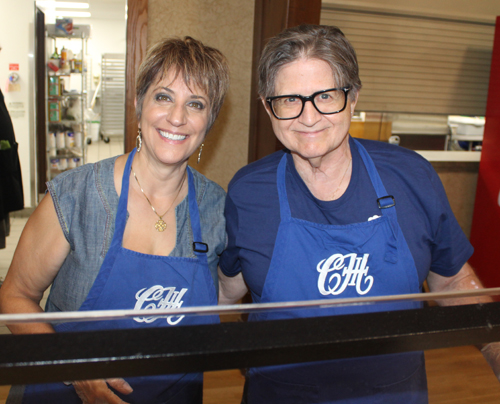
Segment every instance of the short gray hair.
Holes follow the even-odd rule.
[[[281,68],[290,63],[303,58],[308,59],[316,59],[324,61],[331,67],[335,81],[337,87],[352,87],[350,95],[353,99],[361,88],[361,83],[355,50],[340,29],[334,26],[314,25],[305,24],[287,29],[269,40],[262,53],[258,69],[259,79],[258,91],[260,96],[264,98],[275,95],[275,86],[276,78]]]

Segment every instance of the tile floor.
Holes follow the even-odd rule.
[[[109,157],[118,155],[123,153],[124,148],[124,144],[123,137],[113,136],[108,139],[110,139],[109,143],[105,143],[105,142],[101,140],[97,141],[92,141],[92,143],[87,146],[87,162],[90,163],[98,161]]]
[[[20,212],[13,212],[11,215],[11,231],[9,236],[6,240],[6,249],[0,249],[0,281],[3,281],[6,275],[19,239],[28,218],[22,211]],[[105,143],[104,141],[94,141],[87,147],[87,162],[90,163],[123,153],[123,138],[111,137],[109,143]],[[6,326],[0,324],[0,334],[10,333]],[[44,304],[47,294],[46,292],[42,305]]]

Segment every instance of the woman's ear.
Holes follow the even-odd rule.
[[[271,119],[273,118],[273,115],[268,104],[267,103],[264,97],[260,97],[262,103],[264,107],[264,108],[268,114]]]
[[[357,90],[355,93],[354,99],[350,102],[351,116],[353,116],[358,99],[359,93]]]

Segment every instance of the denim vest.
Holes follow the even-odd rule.
[[[47,184],[63,232],[70,245],[70,251],[53,282],[46,306],[46,311],[77,311],[84,301],[100,269],[113,237],[116,212],[119,198],[114,185],[114,166],[117,156],[91,164],[87,164],[61,174]],[[209,249],[207,257],[214,283],[218,288],[217,271],[219,256],[226,247],[227,239],[225,228],[224,208],[225,192],[221,187],[190,167],[193,174],[200,215],[203,242],[208,243]],[[175,208],[177,230],[176,245],[170,256],[195,258],[192,249],[193,238],[188,209],[187,197]]]

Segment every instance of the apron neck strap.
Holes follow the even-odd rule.
[[[288,200],[286,188],[286,174],[287,156],[286,152],[282,157],[278,166],[277,175],[277,184],[279,200],[281,221],[288,220],[291,216],[291,212]]]
[[[188,199],[190,219],[191,223],[191,227],[193,235],[193,251],[196,256],[200,259],[207,260],[206,254],[208,251],[208,244],[204,243],[202,238],[200,216],[197,202],[196,191],[194,183],[194,177],[189,167],[187,167],[188,183]]]
[[[362,144],[357,140],[353,138],[353,143],[357,149],[361,157],[366,168],[371,181],[376,193],[377,197],[377,203],[380,210],[383,214],[388,214],[395,217],[396,213],[395,200],[393,196],[388,194],[372,159]]]
[[[132,164],[136,151],[135,147],[128,156],[122,178],[122,183],[120,196],[116,215],[115,224],[115,234],[119,236],[117,241],[121,247],[123,239],[123,234],[125,229],[126,223],[129,186],[130,175]],[[123,221],[118,219],[123,218]]]
[[[373,161],[364,147],[359,141],[353,138],[353,142],[357,149],[363,161],[369,175],[371,181],[373,185],[378,198],[382,198],[388,195],[386,190],[384,186]]]

